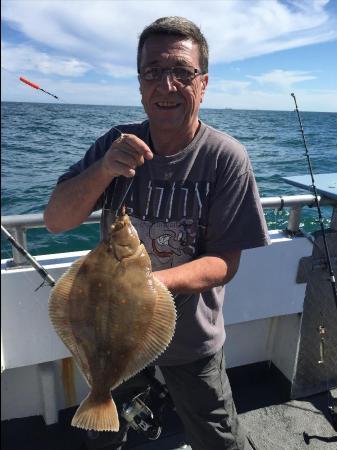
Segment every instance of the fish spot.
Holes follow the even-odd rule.
[[[121,299],[121,303],[124,304],[126,303],[126,300],[125,299]]]
[[[100,287],[102,287],[102,283],[100,281],[97,286]]]

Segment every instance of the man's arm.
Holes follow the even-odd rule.
[[[79,175],[64,181],[57,185],[52,194],[44,213],[44,218],[45,224],[49,231],[56,233],[69,230],[78,226],[90,215],[97,200],[102,193],[112,180],[111,176],[102,168],[102,160],[99,160]]]
[[[162,270],[153,273],[173,294],[178,293],[188,294],[195,293],[199,293],[214,287],[226,284],[234,277],[239,267],[241,252],[240,250],[228,251],[219,256],[206,255],[192,261],[173,268]]]
[[[140,139],[134,135],[123,135],[123,139],[113,142],[111,146],[104,156],[78,175],[57,185],[52,194],[44,213],[44,220],[47,227],[51,232],[60,232],[69,230],[78,226],[90,215],[97,200],[114,178],[118,176],[134,177],[136,167],[144,163],[144,158],[149,159],[153,157],[152,153],[148,146]]]

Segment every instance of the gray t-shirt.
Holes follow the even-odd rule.
[[[201,122],[199,130],[190,144],[177,154],[170,156],[156,155],[137,169],[134,179],[116,177],[97,202],[95,209],[102,208],[101,233],[106,238],[110,225],[114,220],[126,191],[125,204],[129,215],[151,258],[153,271],[177,266],[205,254],[221,254],[228,250],[239,250],[268,245],[269,239],[266,224],[249,158],[243,145],[226,133],[220,132]],[[174,365],[187,363],[213,354],[221,348],[225,339],[224,321],[222,311],[225,288],[220,286],[199,294],[175,295],[178,317],[175,334],[170,346],[155,362],[160,365]],[[112,128],[90,148],[82,160],[70,167],[68,171],[59,178],[59,182],[77,175],[103,156],[119,133]],[[146,121],[140,124],[121,125],[116,127],[123,132],[135,134],[150,146],[149,123]]]

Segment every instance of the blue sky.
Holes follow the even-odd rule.
[[[63,103],[122,105],[141,105],[136,70],[136,55],[137,39],[143,28],[158,17],[170,15],[180,15],[188,18],[200,26],[209,43],[210,51],[210,81],[203,106],[213,108],[228,108],[288,110],[293,108],[290,92],[295,92],[301,109],[311,111],[337,111],[337,0],[182,0],[178,1],[160,0],[2,0],[2,27],[1,100],[9,101],[51,102],[52,98],[21,83],[18,79],[21,75],[40,85],[44,89],[57,95]]]

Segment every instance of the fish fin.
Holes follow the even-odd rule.
[[[81,351],[77,345],[73,335],[72,328],[70,323],[69,300],[70,293],[73,285],[73,281],[79,270],[85,257],[83,257],[78,260],[61,276],[52,290],[49,299],[49,318],[55,330],[63,342],[72,354],[78,367],[79,367],[90,387],[91,384],[89,365],[87,359],[83,351]]]
[[[127,366],[124,376],[126,380],[145,368],[149,364],[157,358],[160,354],[164,352],[170,343],[174,334],[176,322],[176,310],[174,300],[172,295],[165,285],[153,276],[155,289],[157,294],[156,305],[154,311],[153,316],[145,335],[142,339],[141,343],[137,348],[136,356],[132,362],[132,363]]]
[[[87,430],[104,431],[111,431],[115,432],[119,431],[119,420],[116,405],[110,395],[102,401],[103,400],[98,401],[91,392],[87,397],[82,401],[75,414],[70,425]]]

